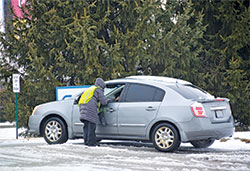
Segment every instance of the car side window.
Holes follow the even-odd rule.
[[[158,88],[157,89],[154,97],[154,101],[162,101],[164,97],[165,93],[166,92]]]
[[[124,100],[126,102],[143,102],[158,101],[162,101],[163,97],[164,97],[165,93],[164,91],[158,88],[151,86],[140,84],[130,84],[128,88],[126,96]]]

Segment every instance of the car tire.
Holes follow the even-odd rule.
[[[206,148],[212,145],[212,144],[216,141],[212,139],[208,139],[204,140],[199,140],[191,141],[190,143],[196,148]]]
[[[100,138],[96,138],[96,142],[98,142],[98,143],[102,141],[102,139]]]
[[[154,128],[152,134],[152,139],[154,147],[158,150],[164,152],[172,152],[178,149],[181,143],[179,134],[177,130],[172,124],[166,123],[161,123]]]
[[[52,117],[48,119],[44,122],[43,129],[43,136],[45,140],[48,144],[60,144],[65,143],[68,139],[68,133],[66,127],[66,125],[60,118],[56,117]]]

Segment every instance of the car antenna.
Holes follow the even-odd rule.
[[[177,88],[179,88],[178,83],[179,85],[178,80],[182,78],[182,76],[178,77],[176,80],[176,84]]]

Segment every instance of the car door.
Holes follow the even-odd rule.
[[[119,136],[142,136],[142,137],[146,135],[146,130],[149,123],[155,118],[162,100],[165,94],[165,91],[161,89],[154,86],[149,86],[149,85],[133,83],[134,84],[129,84],[126,90],[124,97],[121,101],[119,106],[118,119],[118,130]]]
[[[104,117],[106,121],[106,125],[104,127],[100,122],[97,124],[96,133],[96,134],[102,137],[109,136],[116,136],[118,135],[117,122],[117,111],[119,104],[117,103],[111,102],[106,106],[101,109],[104,113]]]
[[[119,97],[121,96],[123,89],[125,85],[123,84],[109,84],[111,85],[107,85],[104,91],[106,98],[107,98],[111,101],[108,104],[108,105],[102,107],[102,108],[99,110],[104,112],[104,116],[106,120],[107,124],[104,126],[99,123],[98,123],[96,131],[96,134],[100,136],[101,137],[107,137],[111,138],[113,136],[117,136],[118,134],[118,123],[117,125],[118,112],[119,104],[120,106]]]
[[[98,121],[96,130],[96,134],[101,136],[106,135],[116,135],[116,137],[118,133],[117,126],[117,109],[120,103],[112,102],[105,106],[103,107],[99,110],[104,112],[104,116],[107,122],[107,125],[103,126],[100,123],[100,121]],[[75,136],[82,136],[83,134],[83,128],[84,124],[79,120],[80,116],[79,107],[77,101],[78,101],[77,99],[75,103],[74,103],[72,115],[73,125],[73,132]]]
[[[72,113],[73,133],[76,136],[83,136],[83,128],[84,124],[81,122],[79,118],[80,118],[80,115],[78,103],[80,96],[80,95],[76,97],[74,103],[73,102]]]

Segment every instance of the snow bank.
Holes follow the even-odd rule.
[[[8,128],[13,127],[17,124],[15,122],[9,123],[11,122],[0,122],[0,128]]]

